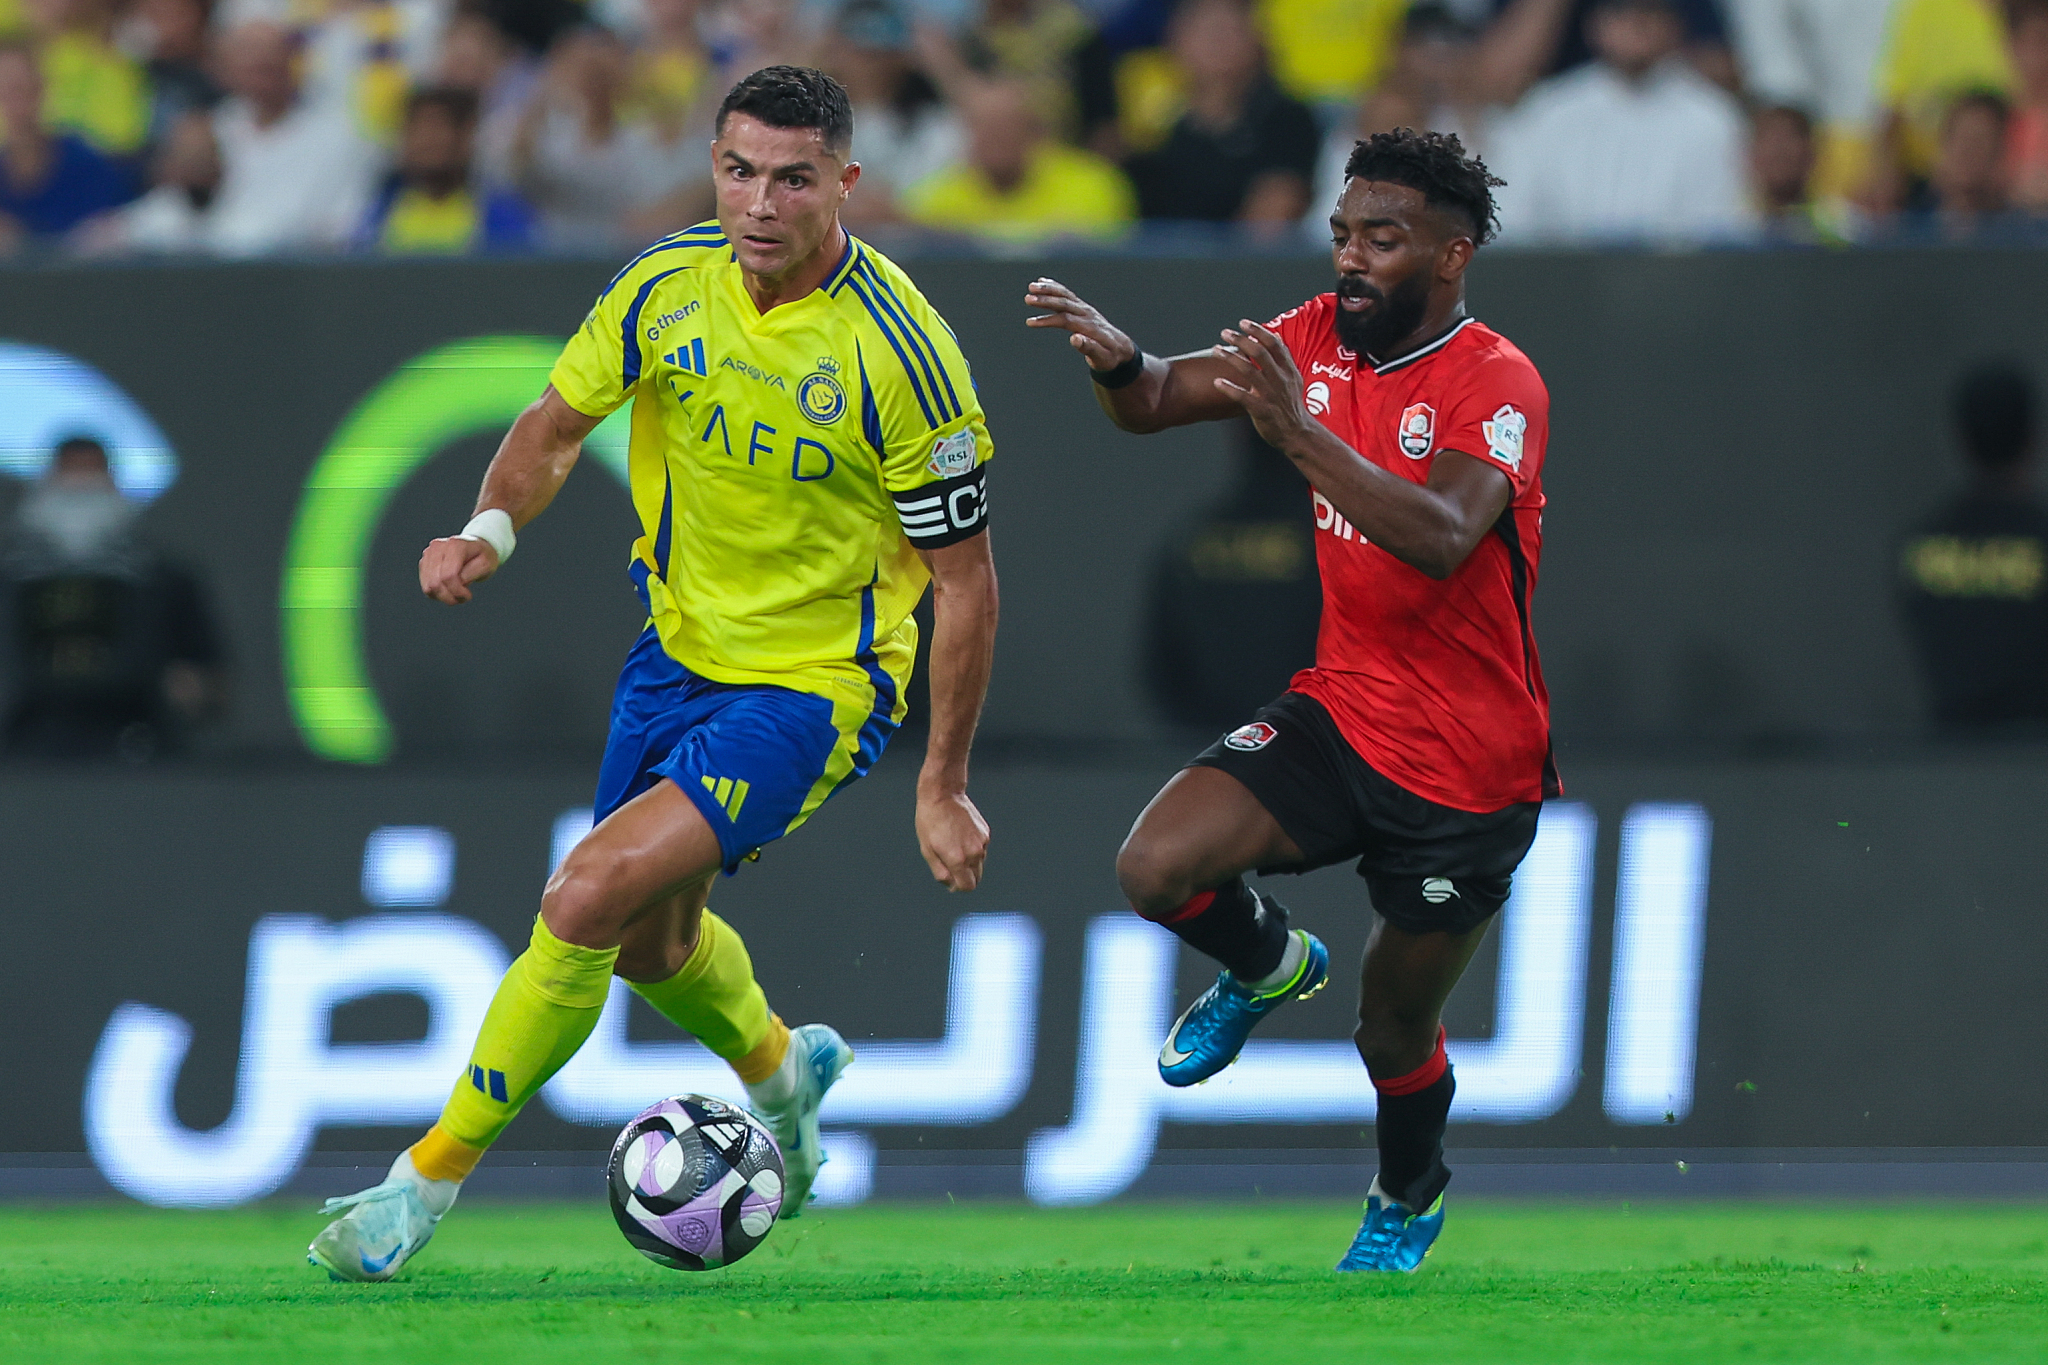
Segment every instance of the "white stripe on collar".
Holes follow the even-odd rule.
[[[1439,337],[1398,358],[1382,363],[1375,362],[1372,369],[1376,375],[1384,375],[1414,362],[1441,349],[1467,327],[1478,320],[1468,315]]]

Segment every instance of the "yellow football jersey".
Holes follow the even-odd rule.
[[[643,528],[630,564],[666,652],[686,668],[714,682],[781,685],[867,708],[884,699],[899,716],[917,639],[911,611],[930,580],[916,550],[943,547],[982,531],[986,518],[986,464],[993,451],[965,359],[950,329],[898,266],[854,238],[821,289],[761,314],[747,293],[729,244],[715,222],[663,238],[614,278],[558,361],[550,381],[572,408],[602,417],[633,399],[628,460],[632,497]]]

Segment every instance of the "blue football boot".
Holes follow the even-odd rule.
[[[1324,986],[1328,976],[1328,951],[1318,938],[1302,930],[1292,930],[1305,946],[1302,963],[1293,980],[1264,994],[1255,994],[1227,969],[1221,972],[1212,986],[1199,997],[1176,1022],[1160,1052],[1158,1064],[1161,1077],[1169,1086],[1184,1087],[1204,1082],[1235,1061],[1254,1027],[1267,1015],[1289,998],[1306,999]]]
[[[1439,1195],[1427,1212],[1414,1215],[1408,1208],[1387,1198],[1375,1177],[1365,1202],[1365,1212],[1361,1227],[1348,1251],[1335,1267],[1338,1272],[1388,1271],[1412,1272],[1419,1268],[1442,1229],[1444,1218],[1443,1195]]]

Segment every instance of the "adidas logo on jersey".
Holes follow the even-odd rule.
[[[703,338],[700,337],[662,356],[664,362],[700,377],[709,377]]]

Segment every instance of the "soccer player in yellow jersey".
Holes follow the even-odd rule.
[[[555,366],[548,387],[504,437],[464,533],[430,543],[420,562],[422,591],[459,605],[511,555],[515,531],[546,509],[599,420],[631,400],[631,494],[644,528],[629,565],[650,617],[620,676],[597,793],[597,824],[548,881],[529,946],[505,975],[442,1117],[374,1189],[328,1203],[339,1216],[311,1245],[310,1258],[341,1279],[385,1280],[425,1243],[488,1145],[591,1033],[614,975],[732,1065],[785,1156],[784,1218],[800,1213],[819,1168],[818,1105],[853,1053],[828,1025],[788,1029],[770,1009],[737,932],[705,908],[713,882],[804,822],[831,794],[867,771],[900,721],[916,642],[912,606],[934,586],[930,738],[917,789],[916,835],[934,877],[953,891],[972,890],[981,876],[989,830],[966,792],[969,747],[989,672],[998,598],[986,526],[985,464],[992,449],[966,364],[949,329],[898,267],[846,233],[837,215],[861,172],[848,158],[853,118],[844,89],[814,69],[775,66],[746,77],[724,99],[712,148],[719,219],[656,242],[613,279]]]

